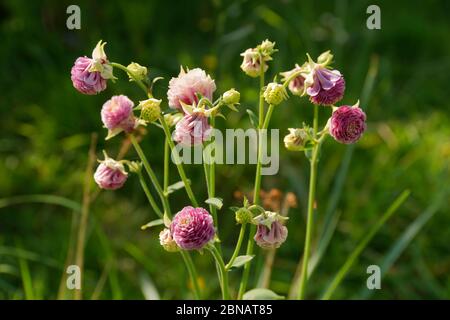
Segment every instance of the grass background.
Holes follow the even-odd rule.
[[[76,57],[89,54],[99,39],[107,41],[107,53],[111,60],[126,64],[133,61],[149,66],[151,75],[164,77],[155,90],[157,96],[164,97],[167,81],[178,73],[179,65],[205,68],[216,80],[219,94],[233,86],[241,92],[242,111],[229,116],[227,122],[219,120],[219,128],[250,127],[245,108],[256,110],[258,94],[257,81],[245,76],[239,69],[241,52],[267,38],[276,42],[279,50],[268,72],[268,78],[304,61],[306,51],[315,56],[330,48],[335,55],[335,66],[346,76],[347,88],[343,103],[352,104],[360,97],[370,64],[379,61],[371,95],[363,102],[368,118],[368,131],[354,149],[327,140],[319,166],[318,199],[314,244],[325,220],[326,210],[341,215],[332,240],[310,281],[308,297],[318,298],[359,240],[396,197],[405,189],[411,189],[412,195],[375,237],[336,292],[335,298],[410,299],[445,299],[450,297],[450,237],[449,192],[450,124],[447,86],[450,70],[449,1],[376,1],[381,8],[382,30],[368,30],[366,9],[373,1],[218,1],[80,1],[82,30],[69,31],[65,26],[69,1],[45,1],[5,0],[0,3],[0,127],[0,299],[53,299],[57,296],[77,218],[91,133],[99,132],[98,157],[102,148],[115,155],[122,139],[114,139],[106,145],[99,114],[102,103],[114,94],[125,93],[136,101],[141,98],[140,90],[122,79],[117,85],[110,83],[106,91],[94,97],[81,95],[71,86],[70,69]],[[138,299],[155,297],[155,288],[162,299],[190,297],[186,272],[178,255],[167,254],[158,244],[158,230],[141,231],[139,227],[154,218],[136,177],[131,177],[124,188],[116,192],[102,192],[91,206],[85,254],[84,298],[117,299]],[[280,294],[287,295],[303,244],[304,234],[308,164],[301,154],[287,152],[281,148],[280,173],[263,179],[263,189],[277,188],[297,194],[299,206],[290,212],[289,239],[278,251],[270,287]],[[218,166],[217,194],[224,198],[225,206],[240,205],[233,196],[236,189],[247,193],[252,188],[254,169],[252,165]],[[270,127],[280,128],[282,137],[287,129],[311,121],[312,109],[305,101],[294,97],[276,110]],[[158,173],[162,173],[163,140],[158,130],[151,127],[142,145]],[[217,298],[220,292],[209,255],[194,255],[208,297]],[[230,257],[238,231],[231,211],[223,208],[220,214],[224,252]],[[365,290],[366,268],[372,264],[387,266],[381,289],[370,293]],[[55,195],[72,200],[69,208],[52,204],[23,203],[29,199],[16,197],[33,194]],[[198,198],[206,199],[200,166],[187,168]],[[182,208],[188,200],[180,190],[170,199],[174,210]],[[341,189],[335,187],[340,175],[347,164],[348,170]],[[262,261],[259,257],[250,287],[255,286]],[[231,286],[237,287],[240,271],[231,273]],[[322,124],[328,115],[321,109]],[[69,299],[70,292],[60,295]]]

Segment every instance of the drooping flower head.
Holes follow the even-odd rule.
[[[98,93],[106,89],[108,79],[115,79],[113,75],[113,69],[108,60],[104,50],[105,43],[100,40],[92,53],[92,59],[85,56],[77,58],[71,70],[71,79],[74,87],[80,92],[84,94],[93,95]]]
[[[104,126],[108,129],[108,135],[106,138],[107,140],[113,137],[123,131],[129,133],[133,131],[139,123],[139,122],[133,114],[133,109],[134,103],[127,96],[122,95],[118,96],[114,96],[103,104],[102,111],[100,112]]]
[[[94,175],[94,179],[98,186],[103,189],[111,190],[115,190],[121,188],[124,184],[127,179],[128,174],[125,170],[124,165],[120,162],[108,157],[105,152],[105,158],[103,161],[99,161],[100,163],[96,170]]]
[[[268,40],[265,40],[259,45],[255,48],[250,48],[244,51],[241,55],[243,57],[243,61],[240,67],[248,76],[252,77],[256,77],[260,76],[261,72],[266,72],[268,68],[267,61],[273,60],[272,59],[271,55],[278,50],[274,49],[275,43]]]
[[[172,236],[170,229],[166,228],[160,232],[159,237],[160,242],[161,246],[167,251],[170,252],[175,252],[179,251],[179,248]]]
[[[282,243],[284,243],[286,239],[288,234],[288,230],[286,226],[284,226],[282,222],[287,219],[287,218],[280,215],[274,212],[266,211],[265,213],[253,219],[257,222],[257,231],[254,237],[255,242],[256,241],[257,245],[264,249],[271,249],[280,247]]]
[[[308,62],[301,68],[305,71],[301,74],[305,78],[304,83],[304,92],[308,95],[312,103],[320,105],[332,105],[341,100],[344,94],[345,88],[345,80],[341,73],[337,70],[330,70],[328,66],[331,63],[333,55],[328,51],[321,54],[318,59],[316,64],[308,54]]]
[[[297,64],[296,64],[294,69],[284,72],[281,73],[282,79],[283,82],[288,80],[288,79],[295,74],[299,74],[293,78],[289,83],[288,87],[292,94],[295,95],[301,96],[303,94],[304,90],[304,84],[305,78],[300,74],[301,70],[301,67]]]
[[[215,234],[213,219],[209,212],[201,207],[195,208],[187,206],[177,213],[173,219],[170,228],[172,236],[176,243],[181,249],[190,250],[197,250],[201,249],[213,239]]]
[[[329,132],[332,137],[337,141],[344,144],[350,144],[354,143],[360,139],[366,128],[366,116],[364,112],[359,106],[359,102],[353,106],[344,105],[336,109],[333,113],[329,121]]]
[[[212,101],[213,94],[216,89],[216,86],[214,81],[203,69],[197,68],[191,70],[187,69],[187,72],[181,67],[178,77],[171,79],[169,83],[168,97],[169,105],[172,108],[182,110],[182,104],[191,105],[198,103],[197,93]]]

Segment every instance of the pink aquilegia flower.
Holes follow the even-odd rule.
[[[354,143],[359,140],[366,128],[366,116],[364,112],[359,107],[359,102],[353,106],[349,106],[345,105],[338,108],[334,111],[329,121],[329,132],[332,137],[337,141],[344,144],[350,144]]]
[[[105,42],[99,41],[92,54],[92,59],[85,56],[77,58],[71,70],[71,79],[74,87],[80,92],[84,94],[93,95],[98,93],[106,89],[108,79],[114,79],[111,66],[104,51]]]
[[[134,103],[127,97],[123,95],[114,96],[110,99],[104,103],[101,112],[101,118],[104,125],[108,130],[108,135],[106,139],[109,139],[121,132],[124,131],[128,133],[132,132],[136,128],[138,121],[133,114],[133,109]]]
[[[177,123],[175,129],[173,133],[173,138],[176,142],[181,144],[185,146],[193,146],[201,144],[208,139],[211,133],[211,128],[208,122],[207,116],[202,112],[195,112],[191,114],[186,113],[182,119]]]
[[[111,190],[115,190],[121,188],[124,184],[128,177],[128,174],[125,170],[124,165],[120,162],[108,157],[105,152],[105,160],[101,161],[95,172],[94,179],[98,186],[103,189]]]
[[[297,75],[297,76],[290,81],[288,87],[291,92],[293,95],[297,95],[299,96],[303,94],[304,89],[304,85],[305,77],[300,74]],[[283,72],[280,74],[284,77],[282,79],[283,82],[288,80],[292,75],[293,77],[295,73],[299,73],[301,70],[300,65],[296,64],[294,69],[293,69],[289,71]]]
[[[204,70],[197,68],[185,71],[182,67],[177,78],[172,78],[169,83],[168,97],[169,105],[172,108],[182,110],[182,103],[189,105],[197,104],[198,98],[196,94],[200,94],[207,99],[212,100],[213,92],[217,89],[214,81]]]
[[[176,243],[181,249],[190,250],[197,250],[201,249],[214,238],[215,232],[212,215],[210,215],[208,211],[200,207],[198,208],[194,208],[190,206],[187,206],[177,213],[173,219],[170,228],[172,236]]]
[[[287,239],[288,231],[287,227],[282,224],[283,221],[288,219],[274,212],[266,211],[265,213],[259,216],[254,219],[257,224],[257,231],[254,237],[254,239],[258,246],[265,249],[271,249],[280,247],[283,242]]]
[[[345,81],[341,73],[337,70],[330,70],[326,68],[319,65],[316,65],[310,75],[310,79],[307,79],[310,83],[309,87],[306,89],[306,93],[309,95],[311,103],[322,105],[330,105],[334,104],[342,99],[344,94],[345,88]]]

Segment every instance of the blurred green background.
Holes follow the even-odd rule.
[[[156,85],[155,95],[164,98],[168,80],[178,74],[180,65],[205,68],[217,82],[219,94],[233,86],[241,92],[242,111],[218,122],[221,128],[250,127],[245,108],[256,110],[258,94],[257,80],[245,76],[240,70],[240,53],[268,38],[275,42],[279,50],[269,68],[268,78],[304,61],[306,51],[314,57],[330,48],[335,55],[335,65],[346,77],[347,88],[343,103],[352,104],[361,97],[370,65],[377,74],[362,103],[368,117],[368,131],[354,148],[326,140],[319,168],[318,195],[314,246],[318,244],[318,237],[328,217],[340,216],[332,239],[310,281],[308,298],[318,298],[361,237],[403,190],[410,188],[412,195],[374,238],[336,292],[335,298],[407,299],[450,299],[450,214],[449,210],[450,106],[447,88],[450,71],[450,1],[376,1],[381,8],[382,30],[368,30],[366,8],[372,1],[190,1],[80,1],[82,29],[71,31],[66,28],[66,8],[74,1],[45,1],[3,0],[0,4],[0,125],[0,299],[54,299],[58,297],[70,298],[72,293],[64,291],[65,264],[71,264],[82,196],[82,191],[91,133],[98,132],[97,157],[103,148],[113,155],[117,154],[123,138],[116,138],[106,144],[99,113],[102,104],[113,94],[125,93],[135,101],[142,99],[141,92],[118,71],[119,81],[97,96],[82,96],[71,85],[70,70],[76,57],[89,54],[99,39],[107,41],[106,51],[110,60],[126,64],[133,60],[149,67],[152,75],[166,78]],[[140,226],[155,218],[135,176],[131,176],[124,188],[115,192],[101,192],[91,205],[87,231],[83,299],[191,298],[187,275],[179,255],[167,254],[159,245],[157,228],[141,232]],[[263,188],[294,192],[298,198],[298,208],[289,211],[289,239],[277,252],[270,288],[280,294],[287,295],[303,245],[308,171],[308,163],[301,153],[288,153],[282,147],[279,175],[264,177]],[[218,166],[217,195],[223,197],[226,207],[241,204],[234,196],[235,191],[249,192],[253,186],[254,165]],[[275,110],[271,127],[280,129],[281,140],[288,129],[311,121],[312,109],[305,99],[294,97]],[[209,255],[193,254],[208,298],[218,298],[220,291]],[[142,145],[159,175],[162,171],[163,138],[157,127],[150,127]],[[239,232],[232,212],[225,208],[219,212],[224,253],[229,259]],[[364,289],[367,277],[366,268],[372,264],[389,266],[382,280],[382,289],[370,292]],[[200,166],[187,167],[198,199],[207,199]],[[23,195],[55,195],[68,199],[61,204],[39,203]],[[264,256],[261,251],[253,266],[250,287],[256,287]],[[181,209],[189,201],[182,190],[170,198],[174,210]],[[239,269],[231,274],[232,293],[236,290],[240,274]],[[324,108],[321,112],[322,125],[329,114]],[[172,182],[176,182],[176,170],[171,169]],[[137,159],[131,151],[126,158]]]

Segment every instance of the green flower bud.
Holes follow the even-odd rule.
[[[139,63],[131,62],[127,67],[128,70],[132,73],[133,77],[130,76],[132,75],[129,75],[130,79],[130,81],[137,80],[144,80],[147,75],[147,68],[138,64]]]
[[[291,151],[300,151],[304,150],[305,145],[308,140],[308,135],[305,129],[297,129],[289,128],[289,134],[284,137],[284,142],[286,149],[290,150]]]
[[[240,100],[240,93],[233,88],[224,93],[223,96],[222,100],[224,104],[231,105],[238,104]]]
[[[288,96],[286,90],[284,86],[280,84],[272,82],[268,84],[265,91],[264,92],[264,97],[266,101],[268,104],[277,105],[288,98]]]
[[[152,98],[142,101],[140,101],[139,106],[141,109],[141,113],[140,118],[146,121],[147,122],[152,122],[156,121],[159,117],[161,112],[160,106],[161,100],[160,100]]]
[[[251,223],[253,218],[253,215],[251,211],[245,208],[239,208],[235,213],[235,218],[237,222],[238,223],[240,224]]]

